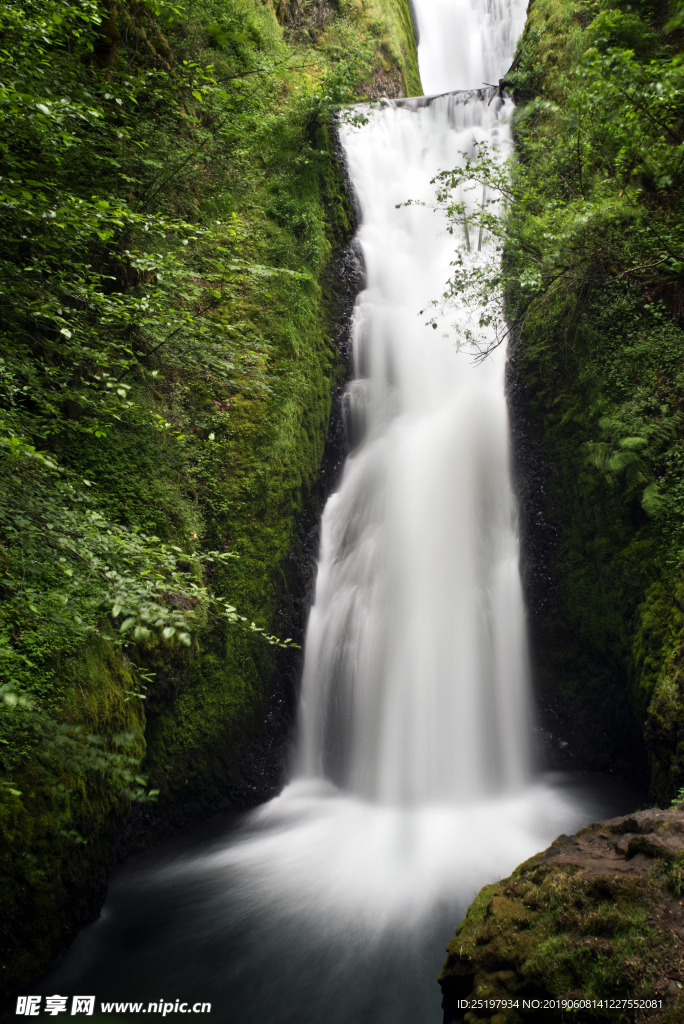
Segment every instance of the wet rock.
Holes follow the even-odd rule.
[[[678,1017],[684,978],[684,909],[682,905],[684,850],[684,810],[677,807],[668,810],[652,809],[588,826],[573,836],[560,835],[548,849],[521,865],[509,879],[486,887],[478,895],[452,940],[440,978],[445,1024],[493,1021],[499,1024],[539,1021],[539,1001],[547,1000],[544,1022],[565,1021],[562,1000],[639,999],[655,1001],[643,1019],[673,1023]],[[606,1019],[603,1009],[582,1007],[582,1022]],[[634,1020],[634,1012],[611,1014],[615,1024]]]

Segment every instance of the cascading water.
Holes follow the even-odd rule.
[[[524,621],[513,501],[511,496],[502,350],[477,367],[457,346],[469,324],[452,324],[443,315],[435,333],[420,314],[443,291],[455,241],[429,207],[436,198],[431,180],[440,169],[455,167],[482,143],[504,160],[511,147],[502,101],[490,91],[441,95],[427,103],[390,104],[371,114],[365,130],[342,129],[347,164],[361,210],[360,240],[367,281],[356,305],[354,325],[354,379],[347,394],[350,434],[361,439],[324,514],[316,596],[308,625],[303,683],[299,770],[310,777],[327,776],[348,792],[398,806],[444,801],[459,804],[519,786],[530,778],[530,725]],[[428,92],[471,88],[505,73],[524,15],[524,3],[423,0],[417,10],[421,74]],[[470,260],[483,259],[481,236]],[[467,229],[457,244],[470,251]]]
[[[417,109],[395,105],[372,115],[367,129],[343,131],[348,166],[361,208],[360,242],[368,279],[356,307],[353,332],[355,376],[347,398],[352,434],[362,436],[324,513],[317,589],[307,633],[302,706],[301,765],[306,775],[328,775],[345,790],[385,803],[463,802],[521,784],[529,775],[529,722],[524,618],[510,480],[502,350],[479,366],[456,346],[459,336],[445,316],[436,331],[419,314],[444,287],[455,240],[429,206],[396,207],[408,198],[429,203],[435,199],[431,178],[442,168],[455,166],[476,140],[507,148],[507,132],[499,119],[501,100],[458,94],[443,96]]]
[[[415,0],[414,13],[417,18],[418,54],[422,84],[427,95],[480,88],[484,84],[496,85],[511,64],[515,46],[524,24],[526,5],[525,0]]]
[[[221,1019],[240,1024],[426,1024],[439,1018],[438,974],[444,944],[479,886],[506,873],[553,838],[604,811],[601,802],[573,797],[532,772],[525,631],[509,461],[503,350],[477,365],[458,343],[467,325],[464,313],[441,315],[434,331],[420,313],[443,291],[455,243],[480,259],[474,239],[452,237],[433,210],[433,175],[485,141],[504,157],[511,146],[505,116],[510,104],[478,91],[384,105],[370,112],[366,127],[341,129],[348,167],[361,209],[359,236],[367,276],[354,316],[354,379],[348,390],[348,421],[354,449],[324,513],[316,597],[308,625],[298,747],[292,782],[279,797],[201,847],[131,867],[114,884],[101,921],[84,932],[48,986],[51,991],[94,991],[107,998],[211,1000]],[[475,86],[505,73],[524,14],[524,0],[509,8],[499,0],[419,0],[420,70],[429,92]]]

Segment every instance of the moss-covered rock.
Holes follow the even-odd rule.
[[[684,951],[684,911],[681,903],[684,856],[684,811],[654,809],[591,825],[571,837],[561,835],[550,848],[521,865],[510,878],[482,889],[448,947],[441,979],[445,1022],[514,1024],[529,1020],[562,1021],[570,1019],[590,1021],[676,1020],[681,1012],[682,958]]]

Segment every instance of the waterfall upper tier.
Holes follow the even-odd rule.
[[[485,83],[495,84],[511,64],[517,40],[523,28],[527,4],[524,0],[424,0],[415,6],[418,36],[418,54],[421,79],[426,94],[438,94],[454,90],[477,89]]]

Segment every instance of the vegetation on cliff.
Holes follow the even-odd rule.
[[[511,238],[505,249],[505,284],[509,316],[519,333],[516,373],[524,386],[527,421],[551,468],[548,512],[559,528],[560,540],[554,556],[553,575],[560,582],[546,613],[542,680],[547,690],[559,679],[562,698],[575,716],[574,728],[599,765],[639,759],[636,737],[624,711],[628,700],[649,754],[653,798],[668,802],[684,783],[682,658],[683,474],[684,324],[684,66],[677,9],[649,2],[627,6],[604,2],[593,4],[534,4],[512,82],[527,98],[514,121],[520,160],[514,186],[523,201],[512,205]]]
[[[570,722],[574,745],[585,765],[640,767],[642,735],[649,751],[653,797],[667,802],[684,783],[682,637],[684,534],[684,363],[684,62],[681,55],[681,8],[644,0],[626,5],[609,0],[534,0],[516,59],[506,79],[519,101],[513,124],[518,158],[506,174],[484,149],[463,171],[442,175],[443,199],[461,219],[463,210],[452,189],[471,176],[490,187],[479,220],[500,239],[504,262],[494,275],[486,265],[469,274],[457,261],[449,299],[463,302],[463,295],[488,304],[481,320],[505,337],[504,319],[512,326],[515,425],[536,445],[537,461],[546,468],[536,482],[535,512],[546,518],[554,542],[541,599],[532,601],[537,678],[545,700]],[[497,215],[491,202],[504,196],[506,216]],[[528,527],[529,544],[539,546],[539,537]],[[497,308],[490,303],[497,291],[505,301]]]
[[[287,647],[289,620],[281,614],[298,520],[320,466],[334,384],[341,373],[326,310],[326,273],[333,251],[348,238],[353,220],[335,153],[333,113],[336,104],[387,90],[419,92],[408,5],[356,0],[308,5],[206,0],[188,6],[160,0],[13,0],[0,11],[3,137],[0,141],[0,384],[3,412],[0,421],[0,654],[4,662],[0,704],[1,939],[3,988],[11,989],[54,955],[63,934],[93,912],[114,845],[132,799],[155,799],[154,818],[164,826],[223,799],[250,800],[242,774],[245,747],[261,728],[277,654],[276,628]]]

